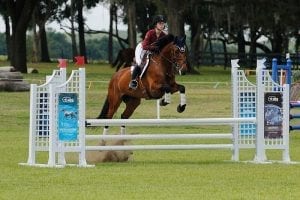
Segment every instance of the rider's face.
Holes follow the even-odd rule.
[[[157,29],[162,31],[162,29],[163,31],[165,27],[165,23],[163,22],[158,22],[156,25],[156,27]]]

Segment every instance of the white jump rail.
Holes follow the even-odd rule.
[[[232,139],[232,133],[210,133],[206,134],[202,133],[201,134],[197,133],[193,133],[193,134],[147,134],[124,135],[86,135],[86,140],[152,140],[171,139]]]
[[[185,144],[187,145],[182,144],[180,145],[136,145],[116,146],[86,146],[86,150],[93,151],[108,151],[133,150],[190,150],[209,149],[233,149],[233,144]]]
[[[162,126],[167,126],[198,125],[216,125],[214,124],[223,125],[242,123],[256,123],[256,118],[184,118],[180,119],[87,119],[86,121],[86,125],[89,126],[120,126],[124,125],[137,126],[151,126],[155,125]]]

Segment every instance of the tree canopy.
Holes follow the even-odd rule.
[[[68,47],[67,51],[60,50],[60,56],[73,56],[77,54],[86,55],[87,58],[97,56],[101,59],[106,56],[105,60],[111,61],[118,48],[134,47],[138,39],[144,35],[151,26],[152,17],[157,14],[167,15],[168,27],[168,32],[177,35],[187,34],[189,39],[190,58],[192,63],[197,61],[199,55],[207,51],[213,51],[214,41],[218,41],[222,44],[223,52],[227,55],[229,45],[235,44],[239,59],[244,59],[246,51],[254,56],[259,51],[267,53],[283,54],[291,51],[299,53],[300,37],[300,4],[298,0],[247,0],[243,1],[237,0],[149,0],[145,1],[129,0],[82,0],[78,1],[72,0],[44,0],[40,1],[30,0],[6,1],[0,0],[0,12],[5,22],[6,28],[6,33],[0,41],[6,41],[7,47],[0,51],[6,50],[12,65],[22,72],[27,72],[26,62],[29,55],[36,56],[35,60],[47,62],[51,58],[58,56],[60,46]],[[85,26],[85,17],[83,12],[100,4],[104,4],[110,8],[110,21],[106,31],[100,30],[91,30]],[[45,23],[52,21],[60,22],[67,20],[69,25],[64,25],[65,35],[55,34],[45,29]],[[129,27],[125,37],[119,33],[118,24],[121,19]],[[86,34],[102,33],[107,35],[106,39],[101,38],[89,39]],[[32,43],[30,46],[26,40],[26,32],[29,30],[33,31]],[[53,41],[48,39],[60,36],[60,40]],[[88,48],[97,48],[98,44],[102,46],[97,50],[92,50]],[[57,47],[51,46],[58,41]],[[26,45],[33,48],[26,48]]]

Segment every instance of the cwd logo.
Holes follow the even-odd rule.
[[[279,98],[275,96],[269,96],[268,99],[269,102],[279,102]]]
[[[74,103],[75,100],[73,98],[69,97],[62,97],[62,102],[67,103]]]

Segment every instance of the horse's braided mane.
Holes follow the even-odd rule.
[[[175,41],[174,40],[174,35],[170,34],[166,35],[157,40],[154,44],[157,46],[158,46],[159,50],[162,50],[165,46],[171,42]]]

